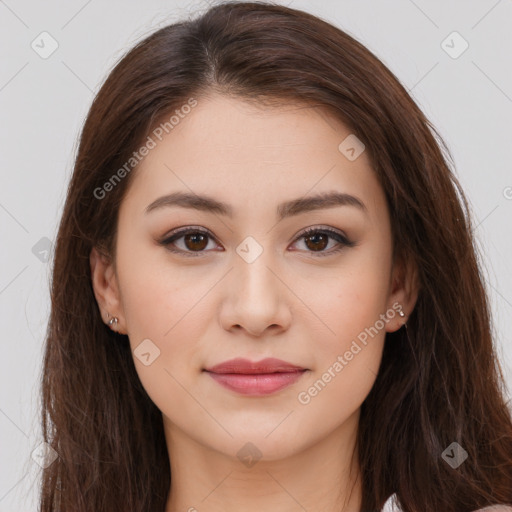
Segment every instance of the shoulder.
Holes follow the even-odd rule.
[[[396,494],[392,494],[389,498],[385,503],[381,511],[382,512],[402,512],[402,510],[398,504]],[[505,505],[494,505],[490,506],[474,511],[475,512],[512,512],[512,507]]]
[[[474,512],[512,512],[512,508],[511,506],[503,505],[492,505],[494,506],[490,506],[480,509]]]
[[[382,512],[401,512],[401,508],[398,505],[396,497],[396,494],[392,494],[385,503],[381,511]]]

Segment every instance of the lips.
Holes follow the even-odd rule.
[[[216,382],[233,391],[246,395],[267,395],[278,391],[296,382],[308,370],[304,368],[275,358],[267,358],[257,362],[252,362],[248,360],[240,358],[236,358],[216,365],[205,370]]]
[[[267,358],[257,362],[252,362],[246,359],[236,358],[216,365],[206,370],[213,373],[250,374],[286,373],[301,370],[305,370],[305,368],[288,363],[279,359],[271,358]]]

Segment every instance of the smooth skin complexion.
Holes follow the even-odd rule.
[[[198,97],[198,104],[141,162],[120,208],[114,263],[91,251],[93,287],[104,320],[109,314],[118,318],[117,332],[128,334],[132,351],[148,338],[161,352],[148,367],[134,355],[135,368],[147,393],[162,412],[172,476],[166,512],[194,510],[211,512],[258,511],[358,512],[361,501],[361,483],[355,450],[360,406],[372,388],[378,372],[386,333],[400,329],[416,303],[417,291],[414,269],[393,261],[391,225],[385,196],[365,152],[351,162],[337,148],[351,131],[320,109],[305,106],[257,107],[242,100],[218,94]],[[257,361],[272,356],[307,369],[297,382],[277,392],[262,396],[246,396],[221,386],[204,369],[236,357]],[[297,395],[311,387],[364,330],[373,325],[398,302],[407,316],[395,315],[308,404],[300,404]],[[225,204],[230,214],[163,203],[148,209],[160,197],[177,192],[208,197]],[[333,204],[312,210],[277,209],[282,203],[332,192],[351,195],[363,205]],[[249,264],[236,250],[250,236],[263,252]],[[249,442],[261,452],[261,458],[249,468],[236,454]],[[189,227],[191,232],[169,241],[175,230]],[[339,233],[348,243],[339,241],[325,229]],[[303,235],[305,228],[316,228],[313,234]]]

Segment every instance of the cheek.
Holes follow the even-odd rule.
[[[391,311],[387,317],[385,308],[386,300],[385,287],[380,285],[376,278],[377,274],[368,272],[360,276],[356,274],[337,279],[323,294],[318,294],[315,302],[320,317],[326,325],[321,334],[315,338],[315,365],[309,377],[300,388],[297,400],[307,417],[315,418],[322,417],[325,422],[322,428],[329,430],[342,422],[358,409],[372,388],[379,370],[386,333],[385,329],[386,323],[381,316],[392,319],[395,311]]]
[[[212,275],[192,276],[193,269],[174,269],[164,252],[154,248],[143,250],[132,244],[129,252],[120,245],[117,267],[124,315],[135,366],[141,382],[156,404],[163,405],[171,396],[178,397],[183,391],[176,382],[181,382],[185,385],[199,372],[202,362],[198,345],[203,336],[204,326],[211,322],[211,307],[206,299],[201,300],[212,285]],[[165,395],[159,398],[160,390],[166,390]],[[149,352],[151,356],[139,357]]]
[[[344,278],[340,278],[323,294],[318,294],[316,303],[322,319],[330,328],[322,328],[322,334],[315,337],[314,359],[315,363],[313,370],[297,391],[296,402],[297,406],[298,432],[310,431],[320,438],[324,437],[333,430],[339,428],[356,413],[372,389],[379,370],[385,338],[385,329],[379,329],[381,324],[376,325],[384,311],[385,297],[375,281],[375,274],[366,273],[360,277],[356,274]]]
[[[378,258],[371,254],[366,255],[361,251],[354,259],[353,264],[348,264],[336,272],[335,276],[315,281],[320,285],[315,287],[309,286],[308,299],[308,304],[325,325],[325,334],[324,339],[327,352],[343,350],[347,346],[362,333],[373,327],[387,308],[390,272],[389,267],[389,259],[384,257]],[[380,321],[377,326],[381,330],[382,326]]]
[[[144,255],[141,251],[131,250],[129,258],[118,257],[118,274],[121,291],[123,308],[134,364],[141,383],[155,405],[163,412],[172,417],[173,411],[184,410],[190,406],[190,398],[184,389],[191,389],[194,381],[200,371],[201,363],[197,340],[202,338],[202,325],[208,321],[207,301],[200,300],[211,285],[207,277],[191,280],[187,273],[179,272],[173,269],[171,265],[153,257],[148,250]]]
[[[140,338],[152,337],[163,343],[168,343],[183,326],[190,327],[196,305],[206,290],[209,282],[208,276],[192,276],[193,269],[179,268],[173,264],[163,248],[146,247],[142,244],[128,241],[119,244],[118,273],[123,309],[126,320],[128,333],[134,342]]]
[[[315,281],[324,285],[310,288],[308,303],[311,308],[322,321],[321,328],[322,334],[315,338],[315,367],[308,384],[315,384],[315,389],[311,389],[311,399],[318,393],[319,397],[314,399],[318,406],[343,397],[343,403],[349,408],[359,406],[371,389],[379,369],[386,332],[385,327],[395,314],[394,310],[387,311],[388,292],[391,258],[389,253],[375,245],[362,248],[342,267],[336,271],[336,276],[326,280]]]

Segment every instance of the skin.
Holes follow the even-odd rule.
[[[120,207],[115,262],[93,249],[90,255],[94,291],[105,323],[109,314],[118,318],[117,331],[128,334],[132,351],[147,338],[161,353],[148,367],[134,354],[134,364],[144,388],[162,413],[173,480],[165,512],[196,511],[358,511],[361,503],[361,484],[355,449],[360,407],[376,380],[386,334],[402,327],[418,298],[413,268],[392,261],[391,226],[385,197],[365,152],[351,162],[337,148],[351,131],[338,120],[317,108],[297,104],[258,108],[240,99],[214,94],[198,99],[198,105],[143,159]],[[220,386],[203,369],[237,356],[256,361],[271,356],[309,369],[297,383],[264,397],[244,396]],[[369,328],[398,302],[406,317],[395,316],[305,405],[297,397],[319,380],[365,328]],[[277,221],[276,208],[280,202],[334,190],[352,195],[364,203],[366,211],[348,205],[319,209]],[[177,206],[158,208],[146,214],[144,209],[158,197],[177,191],[208,195],[233,207],[233,218]],[[158,242],[175,229],[187,226],[201,227],[212,233],[199,256],[172,253]],[[333,229],[345,234],[356,245],[333,252],[340,244],[330,237],[326,246],[297,235],[310,226]],[[235,250],[250,235],[264,251],[250,264]],[[242,462],[237,454],[250,441],[262,455],[251,468]],[[191,254],[199,244],[181,237],[173,246]]]

